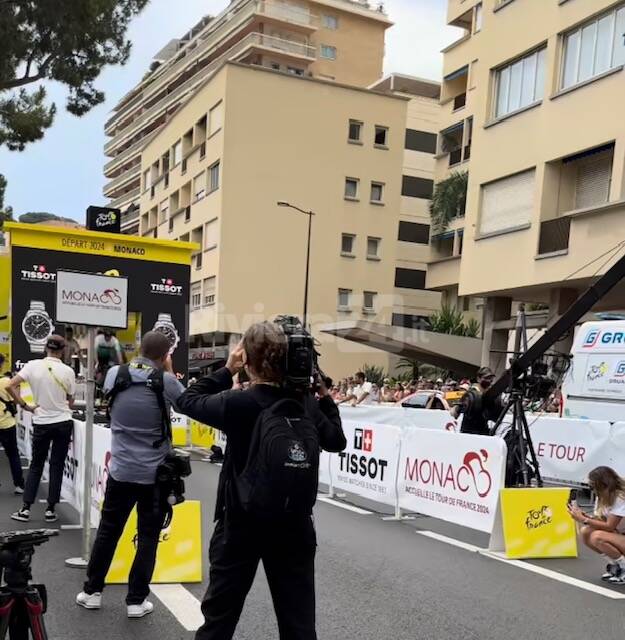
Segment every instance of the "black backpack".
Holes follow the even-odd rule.
[[[313,420],[306,414],[303,404],[293,399],[282,399],[262,411],[257,419],[253,432],[249,454],[245,468],[235,479],[239,500],[244,511],[259,517],[277,517],[289,514],[310,515],[316,501],[318,484],[320,445],[318,432]]]

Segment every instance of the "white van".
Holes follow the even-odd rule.
[[[572,350],[573,361],[563,383],[564,413],[565,417],[605,420],[612,422],[625,420],[625,319],[616,321],[601,321],[584,323],[577,331]]]

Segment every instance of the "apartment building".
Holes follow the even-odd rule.
[[[395,308],[396,251],[400,215],[408,98],[304,76],[298,77],[260,66],[226,62],[202,85],[143,149],[140,206],[140,233],[147,236],[194,241],[199,245],[192,269],[190,324],[192,348],[224,345],[254,322],[281,314],[302,315],[308,216],[278,204],[282,200],[306,211],[313,210],[309,318],[322,358],[322,367],[335,377],[351,373],[366,363],[389,366],[389,355],[319,333],[319,326],[343,320],[364,319],[390,326]]]
[[[392,24],[384,12],[382,4],[372,6],[365,0],[231,0],[219,15],[205,18],[181,38],[172,40],[155,57],[149,70],[141,81],[119,101],[104,129],[109,139],[104,148],[108,160],[103,168],[107,181],[103,194],[110,199],[110,205],[122,209],[122,230],[126,233],[138,232],[142,148],[160,133],[177,111],[224,62],[230,60],[269,68],[298,76],[314,77],[357,86],[367,86],[381,77],[385,31]]]
[[[512,300],[544,305],[546,312],[533,322],[536,328],[552,323],[593,280],[614,262],[618,242],[625,240],[625,124],[619,110],[625,96],[625,2],[609,0],[578,1],[574,0],[449,0],[448,23],[463,29],[463,36],[444,51],[444,77],[441,92],[442,110],[436,173],[438,183],[459,172],[469,172],[466,203],[447,227],[446,260],[435,259],[441,243],[433,247],[434,261],[428,266],[427,285],[445,295],[484,299],[484,337],[482,362],[501,369],[506,360],[496,351],[507,347]],[[624,289],[621,285],[596,305],[596,310],[622,309]],[[559,343],[558,348],[568,351],[571,339]]]
[[[440,83],[395,73],[374,84],[371,88],[377,91],[384,91],[408,99],[401,191],[401,200],[397,233],[394,287],[395,302],[391,325],[415,329],[427,329],[429,316],[441,306],[441,293],[425,289],[427,265],[430,257],[430,220],[429,205],[433,189],[440,106]]]

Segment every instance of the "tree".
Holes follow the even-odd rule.
[[[11,207],[6,207],[5,209],[4,201],[7,184],[6,178],[0,173],[0,229],[1,229],[5,221],[13,220],[13,211]]]
[[[435,185],[430,205],[430,211],[433,229],[433,233],[443,233],[448,227],[451,221],[457,217],[464,215],[465,211],[467,194],[468,178],[468,172],[452,172],[448,178],[439,182]]]
[[[364,373],[366,379],[370,382],[379,386],[381,386],[386,375],[384,371],[384,368],[380,366],[364,364],[362,368],[362,372]]]
[[[400,377],[405,377],[411,380],[417,380],[420,376],[420,363],[416,360],[405,357],[399,359],[395,368],[399,372],[401,372]]]
[[[42,85],[30,92],[23,87],[45,80],[56,80],[69,89],[66,107],[69,112],[77,116],[82,116],[105,99],[104,93],[96,88],[94,83],[105,66],[111,64],[124,64],[128,59],[132,45],[125,37],[130,20],[144,8],[150,0],[0,0],[0,145],[5,145],[11,150],[23,150],[28,143],[41,139],[53,122],[56,111],[56,104],[46,105],[46,90]]]
[[[27,212],[27,213],[20,215],[18,219],[20,223],[28,223],[35,224],[50,221],[59,221],[75,223],[77,222],[73,220],[68,218],[61,217],[51,213],[45,212]]]
[[[431,315],[429,319],[431,331],[438,333],[469,337],[478,337],[480,333],[480,324],[473,318],[469,319],[465,324],[463,313],[454,307],[447,305],[442,305],[441,310]]]

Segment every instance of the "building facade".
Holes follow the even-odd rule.
[[[357,86],[367,86],[381,77],[384,52],[384,33],[391,23],[380,6],[372,6],[365,0],[232,0],[218,16],[205,18],[181,38],[172,40],[155,57],[150,69],[139,83],[119,101],[104,129],[109,139],[105,146],[106,162],[104,170],[107,181],[103,194],[110,199],[110,205],[123,210],[122,227],[125,233],[137,233],[139,224],[138,208],[141,192],[141,153],[146,144],[160,133],[176,112],[224,62],[231,60],[282,71],[293,75],[319,78]]]
[[[326,80],[298,77],[258,66],[224,63],[143,149],[140,206],[140,233],[146,236],[193,241],[198,245],[192,270],[190,329],[193,348],[226,344],[254,322],[282,314],[302,315],[308,218],[295,210],[277,206],[280,200],[313,212],[309,310],[309,322],[318,341],[324,369],[335,377],[352,373],[366,363],[388,367],[389,355],[319,333],[319,326],[355,317],[390,326],[397,306],[394,290],[408,99]]]
[[[625,127],[617,109],[625,97],[625,5],[622,1],[510,0],[449,0],[448,24],[464,29],[464,35],[444,51],[444,77],[441,92],[442,110],[436,174],[438,183],[468,171],[466,205],[447,226],[443,243],[433,241],[433,260],[428,267],[427,286],[460,299],[484,298],[484,332],[483,363],[501,369],[506,360],[498,350],[507,349],[512,301],[530,302],[546,309],[535,327],[551,324],[592,281],[613,263],[625,238]],[[596,304],[596,310],[623,309],[623,286]],[[570,341],[564,340],[557,347],[568,352]]]

